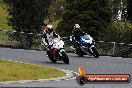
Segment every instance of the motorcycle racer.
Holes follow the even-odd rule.
[[[86,33],[82,31],[79,24],[75,24],[74,27],[73,31],[72,29],[72,34],[75,38],[78,42],[80,40],[80,36],[86,35],[84,34]]]
[[[54,31],[53,30],[53,26],[50,24],[48,24],[44,30],[43,33],[42,37],[42,41],[46,49],[47,55],[50,56],[50,55],[49,51],[51,46],[50,47],[49,43],[53,38],[57,38],[61,39],[61,37]]]
[[[76,51],[76,49],[80,50],[79,46],[80,47],[80,39],[82,36],[85,37],[86,34],[87,34],[87,41],[89,41],[89,45],[92,39],[93,39],[91,36],[84,32],[81,29],[79,24],[76,24],[74,25],[74,29],[72,30],[72,35],[71,37],[70,40],[73,45],[73,46],[69,47],[75,51]],[[91,54],[91,52],[90,53]],[[76,52],[75,52],[76,53]]]

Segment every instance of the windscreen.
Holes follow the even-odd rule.
[[[83,39],[87,40],[91,39],[89,37],[89,35],[85,34],[87,35],[82,36]]]

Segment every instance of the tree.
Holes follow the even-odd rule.
[[[115,20],[125,20],[126,18],[127,5],[127,1],[125,0],[111,0],[112,16],[112,19]]]
[[[63,36],[66,36],[70,34],[72,30],[75,23],[77,23],[81,25],[82,29],[86,32],[87,32],[93,36],[95,37],[95,36],[97,37],[101,31],[105,30],[105,29],[109,24],[111,21],[112,13],[110,5],[110,0],[66,0],[65,7],[64,6],[65,11],[64,9],[62,20],[58,25],[57,29],[59,33]]]
[[[130,22],[131,21],[132,24],[132,0],[127,0],[127,16],[128,14],[127,18]]]
[[[49,11],[49,18],[52,20],[61,19],[61,17],[63,9],[64,1],[66,0],[52,0],[52,3],[50,4]]]
[[[47,16],[48,12],[48,10],[51,0],[3,0],[4,4],[5,2],[9,8],[8,7],[9,14],[11,18],[9,18],[9,25],[11,25],[13,29],[17,31],[16,36],[16,40],[21,41],[21,38],[18,33],[19,32],[24,31],[22,32],[30,33],[30,32],[34,33],[42,31],[40,30],[42,25],[43,25],[43,21],[46,16]],[[26,38],[24,39],[28,40],[25,42],[29,42],[29,45],[32,45],[33,37],[30,35],[25,35]]]

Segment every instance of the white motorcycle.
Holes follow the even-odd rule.
[[[69,59],[64,49],[64,42],[58,38],[55,38],[50,41],[52,42],[49,42],[50,48],[51,46],[50,50],[49,59],[54,63],[57,61],[62,61],[66,64],[69,64]]]

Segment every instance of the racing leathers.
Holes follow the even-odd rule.
[[[61,39],[61,38],[58,34],[53,31],[54,32],[49,33],[45,30],[44,30],[42,38],[42,42],[44,45],[46,49],[47,52],[48,50],[49,52],[50,48],[49,42],[51,42],[53,38],[57,38]]]

